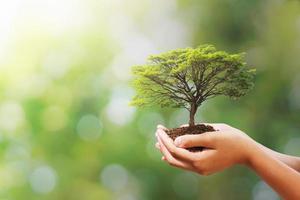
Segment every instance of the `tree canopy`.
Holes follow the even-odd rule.
[[[212,45],[203,45],[196,48],[186,48],[173,50],[156,55],[149,56],[147,64],[133,67],[133,73],[135,76],[133,83],[137,93],[130,105],[140,106],[153,105],[159,105],[163,107],[183,107],[190,111],[190,117],[193,118],[198,108],[205,100],[221,95],[227,96],[236,99],[246,94],[253,86],[253,81],[255,70],[249,68],[243,59],[245,53],[234,54],[230,54],[224,51],[219,51]],[[192,119],[190,119],[190,125],[194,124]]]

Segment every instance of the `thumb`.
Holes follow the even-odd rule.
[[[178,147],[184,148],[197,147],[202,146],[200,147],[214,148],[215,146],[215,135],[213,135],[217,133],[213,132],[205,132],[205,133],[194,135],[186,135],[180,136],[175,139],[174,144]]]

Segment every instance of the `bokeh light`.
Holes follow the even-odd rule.
[[[222,97],[203,103],[197,114],[197,122],[224,122],[243,130],[257,141],[269,147],[299,157],[300,83],[299,52],[300,46],[299,27],[300,3],[296,1],[264,1],[206,0],[202,1],[188,0],[46,0],[10,0],[2,2],[0,9],[0,189],[0,199],[30,199],[34,200],[65,199],[79,200],[110,199],[129,200],[204,199],[217,200],[224,196],[230,199],[279,199],[273,191],[245,168],[228,170],[215,176],[203,177],[170,167],[161,161],[161,154],[153,147],[156,141],[154,132],[158,123],[171,128],[188,123],[188,112],[183,109],[153,107],[149,108],[137,108],[128,105],[135,93],[131,86],[132,77],[131,66],[145,63],[148,56],[176,48],[187,47],[195,47],[201,44],[212,43],[218,48],[231,52],[246,52],[246,59],[250,66],[257,68],[255,87],[248,95],[235,102]]]
[[[78,123],[77,127],[77,131],[80,137],[85,140],[90,141],[88,140],[93,140],[98,139],[102,132],[102,125],[98,117],[90,114],[82,117],[81,118]]]
[[[113,123],[117,125],[123,125],[127,123],[132,119],[136,109],[133,107],[129,106],[129,103],[133,95],[133,90],[128,87],[121,86],[117,86],[112,89],[112,93],[110,101],[106,109],[106,114],[109,120]]]
[[[128,183],[129,175],[127,171],[123,166],[116,164],[112,164],[107,166],[102,170],[101,175],[101,183],[106,187],[116,192],[122,190]]]
[[[51,192],[54,188],[56,184],[57,178],[56,172],[50,167],[48,166],[39,166],[34,169],[30,175],[29,179],[32,189],[34,192],[43,194]]]
[[[24,113],[22,108],[21,105],[16,102],[10,101],[6,102],[3,102],[0,106],[0,129],[4,130],[2,131],[7,131],[13,133],[19,127],[24,123]]]

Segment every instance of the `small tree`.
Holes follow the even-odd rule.
[[[203,45],[196,48],[188,48],[172,50],[158,55],[153,55],[148,58],[149,64],[133,67],[133,73],[136,77],[133,83],[137,93],[130,105],[140,106],[149,105],[159,105],[163,107],[169,106],[174,107],[181,107],[185,108],[190,112],[189,119],[189,126],[194,126],[195,122],[194,118],[198,108],[204,101],[219,95],[224,95],[233,98],[237,98],[246,94],[253,86],[253,80],[256,69],[248,69],[243,59],[243,54],[230,54],[224,51],[217,51],[213,45]]]

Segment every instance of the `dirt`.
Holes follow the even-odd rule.
[[[192,135],[197,134],[201,134],[205,132],[217,131],[211,126],[202,124],[197,124],[197,125],[189,127],[190,126],[184,127],[169,129],[165,132],[174,140],[178,137],[183,135],[192,134]],[[191,148],[186,148],[190,151],[193,152],[202,151],[203,149],[203,147],[193,147]]]

